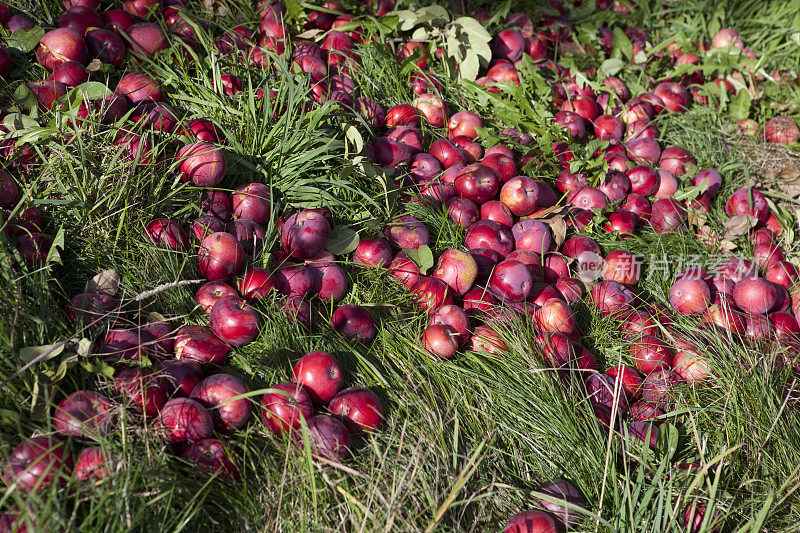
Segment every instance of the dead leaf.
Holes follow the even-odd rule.
[[[769,185],[776,186],[781,193],[792,198],[800,198],[800,171],[796,168],[792,166],[787,166],[769,179],[773,182]]]
[[[560,206],[553,206],[543,209],[522,217],[521,220],[528,219],[535,219],[543,221],[543,222],[556,217],[563,217],[568,214],[570,210],[569,206]]]
[[[165,322],[167,321],[165,317],[161,314],[157,312],[153,311],[148,314],[148,323],[154,323]]]
[[[737,244],[730,240],[724,238],[719,242],[718,246],[721,251],[725,253],[731,253],[738,248]]]
[[[101,294],[113,297],[118,292],[120,283],[120,276],[114,269],[109,269],[101,272],[92,278],[87,285],[87,292],[97,294]]]
[[[92,60],[86,68],[87,71],[91,73],[91,72],[95,72],[99,70],[103,63],[96,58],[94,59],[92,59]]]
[[[309,40],[313,39],[317,36],[323,32],[319,29],[312,29],[295,36],[293,39]]]
[[[742,214],[731,217],[723,225],[725,232],[723,237],[723,241],[727,240],[732,241],[741,236],[748,234],[750,230],[756,226],[758,222],[757,218],[748,214]]]
[[[784,181],[797,181],[798,178],[800,178],[800,172],[795,167],[787,166],[777,173],[777,179]]]
[[[557,249],[559,249],[565,240],[567,231],[567,225],[564,216],[559,216],[543,222],[550,227]]]

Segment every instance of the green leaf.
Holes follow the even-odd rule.
[[[352,124],[342,123],[342,129],[348,142],[348,144],[354,146],[352,152],[357,154],[363,150],[364,144],[363,138],[357,127]]]
[[[633,57],[633,46],[630,40],[621,28],[617,27],[613,31],[613,35],[612,44],[615,52],[621,53],[626,59],[631,60]]]
[[[102,374],[110,378],[112,378],[115,372],[114,368],[98,358],[93,360],[87,360],[85,359],[80,361],[80,365],[87,371],[91,373],[97,373]]]
[[[20,349],[20,360],[26,363],[29,363],[39,357],[43,357],[43,360],[48,360],[54,358],[64,351],[66,343],[62,341],[52,344],[33,347],[27,347]]]
[[[32,91],[23,83],[18,86],[14,91],[14,101],[18,107],[31,111],[38,108],[38,102]]]
[[[445,42],[445,49],[447,56],[459,60],[462,58],[459,54],[459,47],[461,46],[461,42],[455,34],[451,34],[446,37]]]
[[[62,264],[61,252],[65,249],[65,233],[62,225],[55,236],[47,256],[45,264]]]
[[[92,100],[101,99],[113,93],[104,83],[89,81],[75,87],[72,92],[80,97],[81,100],[85,99]]]
[[[480,22],[471,17],[459,17],[453,21],[453,25],[460,26],[463,31],[469,34],[487,42],[490,42],[492,37]]]
[[[486,23],[486,27],[493,27],[496,25],[503,23],[511,11],[512,4],[511,0],[505,0],[501,3],[493,3],[491,10],[493,14],[491,18]],[[575,9],[573,6],[571,9]]]
[[[751,102],[749,94],[746,90],[740,90],[738,94],[733,98],[732,98],[728,107],[728,111],[731,119],[735,121],[747,118],[749,117]]]
[[[19,144],[30,143],[34,143],[40,140],[46,140],[59,133],[59,128],[49,126],[47,127],[39,127],[28,130],[21,130],[10,136],[16,137]]]
[[[492,56],[492,52],[488,42],[478,41],[471,41],[471,48],[476,54],[480,58],[482,66],[487,66],[491,60]]]
[[[701,195],[704,191],[704,186],[698,185],[680,189],[673,195],[674,199],[682,201],[690,201],[695,199]]]
[[[429,6],[423,7],[416,12],[422,16],[434,18],[441,18],[449,20],[450,14],[448,10],[444,7],[437,4],[434,4]]]
[[[13,32],[9,37],[6,44],[7,48],[12,48],[18,50],[22,53],[28,53],[34,50],[38,45],[39,41],[45,33],[45,29],[39,26],[35,26],[29,29],[19,29]]]
[[[416,249],[404,249],[405,254],[417,265],[421,273],[425,274],[435,264],[433,254],[428,245],[423,245]]]
[[[460,78],[466,80],[471,81],[475,81],[478,75],[480,68],[480,61],[478,56],[472,49],[468,49],[464,60],[460,63],[458,71]]]
[[[10,113],[3,118],[3,126],[11,132],[22,130],[27,130],[39,127],[39,123],[34,119],[27,115],[19,113]]]
[[[48,408],[48,404],[47,391],[49,383],[49,379],[44,373],[36,373],[32,392],[31,393],[31,400],[30,417],[35,421],[43,420]]]
[[[608,59],[603,62],[600,67],[600,71],[603,76],[607,78],[608,77],[614,76],[622,70],[625,64],[621,59],[613,58],[612,59]]]
[[[416,12],[409,10],[401,10],[393,13],[394,16],[397,16],[398,20],[398,28],[402,31],[407,31],[414,27],[417,23],[419,18]]]
[[[663,455],[670,457],[674,455],[677,450],[679,441],[679,432],[677,427],[669,423],[665,423],[660,426],[656,442],[656,449],[660,451]]]
[[[433,36],[432,32],[425,27],[421,26],[416,28],[412,34],[411,39],[414,40],[426,40],[432,38]],[[416,60],[411,62],[416,63]],[[414,53],[417,53],[416,49]]]
[[[284,0],[283,4],[286,10],[286,14],[291,18],[295,19],[300,18],[301,15],[304,14],[304,10],[300,3],[296,0]]]
[[[355,250],[360,241],[358,233],[348,226],[337,226],[332,229],[328,243],[327,250],[331,252],[335,256],[347,254]]]

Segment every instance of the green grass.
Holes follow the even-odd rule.
[[[716,375],[705,385],[681,388],[656,452],[645,452],[632,441],[610,436],[595,423],[591,407],[574,388],[575,376],[564,377],[568,386],[544,365],[530,322],[501,328],[510,350],[498,356],[465,351],[450,363],[431,358],[416,342],[426,322],[406,292],[383,272],[365,269],[342,259],[352,287],[343,302],[368,305],[378,319],[379,334],[371,345],[350,344],[327,326],[333,307],[316,306],[310,332],[287,322],[277,300],[259,302],[263,326],[256,341],[235,351],[223,370],[241,377],[253,392],[254,421],[225,439],[242,475],[237,483],[195,476],[157,433],[156,425],[121,405],[117,430],[101,442],[115,461],[112,475],[98,484],[75,482],[30,494],[9,487],[0,497],[0,510],[16,509],[31,515],[31,528],[40,530],[495,531],[513,514],[536,505],[536,489],[554,477],[567,477],[585,494],[588,504],[577,531],[683,531],[683,506],[696,500],[714,510],[724,522],[724,531],[785,531],[798,530],[800,474],[800,426],[796,409],[783,398],[795,375],[770,363],[786,349],[776,344],[751,346],[729,336],[701,334],[694,319],[676,319],[676,329],[697,338]],[[119,296],[133,325],[158,312],[174,325],[207,323],[205,314],[194,304],[195,285],[176,287],[137,302],[134,296],[165,283],[199,278],[195,244],[188,253],[157,249],[142,236],[147,220],[165,215],[189,224],[198,214],[200,190],[177,180],[173,165],[162,162],[131,168],[112,145],[114,126],[89,123],[70,140],[56,117],[53,125],[65,133],[38,143],[45,164],[20,178],[28,203],[44,209],[50,235],[64,230],[64,260],[58,269],[31,271],[14,265],[15,254],[3,239],[0,250],[0,376],[7,380],[23,365],[19,350],[73,337],[100,341],[101,329],[81,328],[67,320],[62,306],[100,270],[114,268],[123,282]],[[430,228],[434,253],[461,246],[464,230],[449,222],[444,211],[420,204],[404,204],[391,176],[364,169],[346,150],[345,126],[356,125],[367,143],[374,134],[330,103],[304,111],[307,80],[276,60],[273,72],[214,54],[187,54],[175,59],[165,52],[155,60],[128,64],[160,78],[180,118],[210,117],[224,133],[230,169],[220,188],[228,190],[256,180],[271,185],[276,201],[268,241],[274,246],[277,220],[294,208],[325,206],[332,211],[336,226],[348,225],[365,235],[377,233],[391,217],[411,211]],[[382,432],[355,440],[353,457],[341,467],[314,459],[308,450],[271,434],[257,417],[259,396],[271,385],[289,380],[292,365],[301,354],[314,349],[328,349],[341,360],[347,383],[376,389],[389,413]],[[645,28],[657,43],[677,36],[691,43],[716,25],[735,27],[771,68],[793,68],[800,57],[786,22],[797,11],[795,3],[736,2],[714,11],[697,1],[669,3],[678,17],[667,21],[656,15],[655,2],[641,2],[632,22]],[[118,400],[110,379],[97,371],[97,356],[78,356],[67,351],[37,364],[0,388],[0,458],[32,434],[53,431],[46,408],[73,390],[92,387]],[[504,98],[489,98],[474,88],[447,81],[443,95],[453,109],[472,108],[491,120],[483,139],[490,142],[507,125],[533,133],[531,175],[552,181],[557,167],[549,146],[561,134],[549,131],[546,80],[531,69],[521,90]],[[721,132],[732,132],[729,119],[716,107],[694,107],[686,113],[658,119],[664,145],[682,145],[696,156],[699,167],[716,166],[726,179],[711,219],[721,226],[724,197],[750,178],[750,162],[724,144]],[[686,235],[662,236],[645,229],[628,241],[593,230],[605,252],[624,247],[648,261],[639,289],[651,301],[668,305],[668,290],[684,256],[713,261],[720,253]],[[379,42],[358,47],[364,75],[356,77],[359,95],[389,106],[414,99],[396,63]],[[631,360],[617,323],[580,304],[576,309],[584,343],[602,367]],[[170,159],[181,143],[179,136],[153,135],[136,128],[152,140],[154,155]],[[225,71],[241,76],[245,90],[232,98],[214,91]],[[600,13],[575,20],[583,28],[620,23],[612,13]],[[651,72],[633,68],[619,74],[632,86],[649,84]],[[259,86],[278,91],[279,110],[253,97]],[[796,88],[767,85],[769,98],[788,102]],[[55,1],[32,11],[47,22],[58,16]],[[766,103],[752,106],[753,118],[768,118],[775,113]],[[212,35],[231,25],[225,17],[207,21]],[[230,8],[251,22],[256,17],[247,5]],[[41,77],[41,68],[30,63],[26,77]],[[269,253],[260,252],[253,264],[269,264]],[[678,465],[691,462],[700,467],[679,470]],[[426,139],[444,133],[427,128]],[[204,50],[214,36],[203,35]],[[594,55],[580,61],[599,63]],[[72,441],[75,450],[88,443]]]

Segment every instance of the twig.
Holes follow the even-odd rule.
[[[160,285],[151,290],[143,292],[134,297],[132,301],[141,301],[145,299],[156,295],[167,290],[178,287],[200,283],[207,280],[201,279],[197,279],[195,280],[183,280]]]

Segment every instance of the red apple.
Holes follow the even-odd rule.
[[[231,349],[227,344],[220,339],[210,330],[204,327],[198,326],[184,326],[176,332],[174,340],[174,350],[176,359],[180,360],[183,359],[194,360],[201,364],[220,364],[224,363]]]
[[[343,380],[342,372],[338,362],[330,353],[322,351],[314,351],[306,354],[294,365],[292,376],[292,382],[303,386],[316,406],[321,406],[329,403],[342,388]]]
[[[252,406],[250,398],[239,398],[239,396],[246,395],[249,391],[241,380],[229,374],[214,374],[200,381],[189,396],[210,411],[216,429],[225,433],[229,433],[241,428],[246,424],[250,417]]]
[[[347,304],[339,307],[332,316],[331,321],[331,327],[343,336],[348,339],[363,343],[369,343],[374,339],[377,333],[373,317],[369,311],[362,306]]]
[[[93,391],[85,390],[80,390],[70,394],[57,405],[53,418],[53,423],[57,431],[64,436],[72,436],[87,439],[95,439],[105,437],[114,424],[113,405],[109,399]]]
[[[241,245],[233,235],[223,232],[218,232],[210,235],[201,242],[199,253],[199,264],[201,274],[210,281],[220,281],[229,279],[240,271],[244,258],[244,251]]]
[[[352,387],[339,392],[331,401],[329,407],[330,413],[341,418],[348,429],[355,434],[364,431],[377,431],[383,423],[384,415],[384,408],[382,402],[375,393],[368,389],[360,387]]]
[[[433,324],[426,327],[423,332],[421,340],[423,348],[431,354],[444,359],[451,359],[455,354],[459,347],[459,343],[457,339],[458,335],[451,326],[443,324]]]
[[[270,430],[277,435],[294,432],[301,427],[301,419],[310,419],[313,413],[313,406],[312,401],[307,391],[302,385],[290,383],[280,383],[269,388],[274,391],[265,393],[262,399],[261,418]]]

